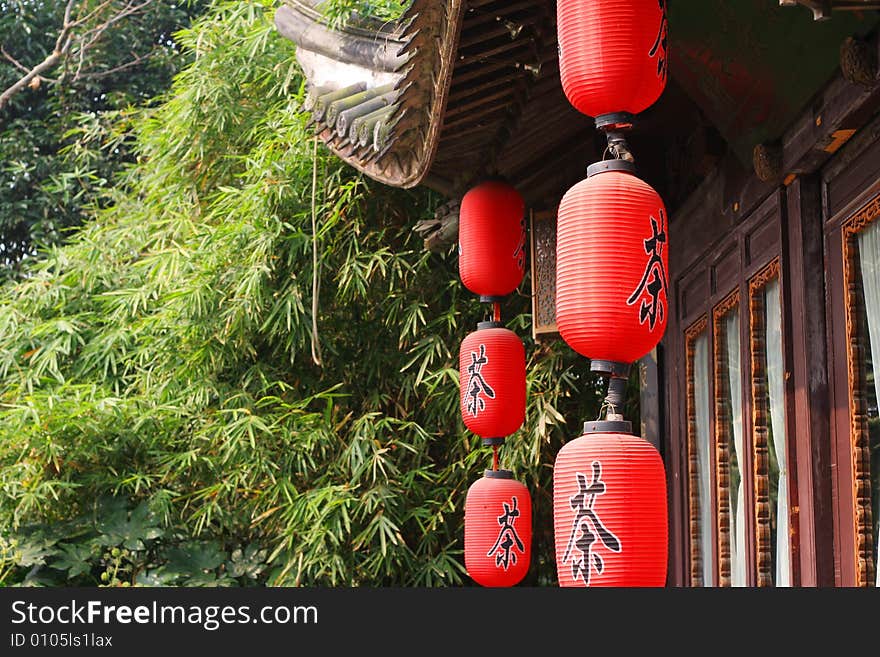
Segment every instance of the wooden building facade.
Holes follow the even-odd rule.
[[[643,427],[660,448],[667,468],[670,509],[669,586],[877,586],[880,498],[880,423],[873,354],[880,354],[880,55],[878,1],[669,0],[670,82],[662,100],[639,117],[629,142],[640,174],[662,194],[670,213],[670,318],[664,341],[643,364]],[[456,241],[456,200],[472,185],[488,175],[503,175],[521,191],[531,211],[533,330],[537,339],[554,339],[555,209],[564,192],[585,176],[586,165],[603,158],[604,142],[588,118],[577,113],[566,101],[559,82],[554,0],[415,0],[402,22],[388,27],[364,22],[333,31],[324,23],[315,0],[286,0],[275,15],[279,31],[294,42],[310,86],[309,109],[316,132],[333,152],[377,181],[400,187],[427,185],[450,198],[425,240],[430,249]]]

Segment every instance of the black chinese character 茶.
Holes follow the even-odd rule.
[[[665,226],[665,214],[662,208],[659,212],[660,222],[659,226],[655,217],[651,216],[652,237],[644,240],[644,247],[646,254],[650,256],[643,276],[638,286],[627,301],[627,305],[634,305],[641,299],[639,311],[639,320],[642,325],[648,320],[650,330],[654,330],[657,320],[664,317],[664,307],[660,296],[661,292],[665,293],[668,289],[667,275],[662,257],[663,247],[667,240]]]
[[[479,349],[479,354],[475,352],[470,352],[471,364],[466,368],[469,376],[466,388],[467,394],[467,410],[470,415],[477,417],[480,411],[485,410],[486,406],[484,395],[490,399],[495,399],[495,392],[491,386],[486,382],[481,372],[484,365],[488,364],[489,360],[485,353],[486,349],[484,344],[480,344]]]
[[[601,481],[602,466],[600,461],[593,461],[591,465],[592,469],[592,481],[588,482],[584,473],[575,473],[579,492],[570,498],[570,507],[576,511],[566,551],[563,556],[562,563],[567,563],[571,558],[571,572],[574,580],[583,579],[586,586],[590,586],[592,567],[600,576],[604,571],[604,562],[600,554],[594,552],[594,545],[598,539],[609,550],[616,553],[621,552],[622,546],[619,540],[602,522],[593,508],[596,496],[604,494],[606,490],[605,483]]]
[[[501,528],[499,535],[494,545],[487,553],[487,557],[494,557],[496,567],[501,567],[506,571],[510,565],[518,563],[516,553],[513,549],[515,547],[519,550],[520,554],[524,554],[525,548],[515,529],[515,523],[520,514],[517,497],[513,495],[510,503],[502,502],[504,513],[496,518]]]
[[[657,38],[649,52],[651,58],[658,57],[657,70],[658,77],[665,80],[668,73],[668,29],[667,0],[658,0],[662,16]]]
[[[513,256],[517,263],[517,267],[521,270],[525,270],[525,217],[523,217],[521,221],[521,227],[520,238],[513,254]]]

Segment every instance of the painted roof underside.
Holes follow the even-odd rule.
[[[298,44],[297,53],[316,96],[342,88],[348,106],[367,102],[377,120],[362,141],[352,141],[352,135],[320,115],[315,120],[316,131],[335,153],[368,175],[392,186],[407,187],[423,184],[454,197],[483,176],[497,174],[507,177],[534,207],[558,197],[559,190],[583,177],[587,164],[601,157],[601,145],[589,118],[577,113],[566,101],[559,81],[555,27],[555,0],[415,0],[400,25],[381,30],[366,30],[361,34],[377,52],[366,67],[351,69],[346,52],[315,54],[319,45],[280,26],[295,13],[308,29],[325,29],[313,7],[318,0],[287,0],[275,16],[280,32]],[[846,36],[866,34],[878,24],[877,11],[834,11],[833,20],[815,21],[809,7],[780,8],[778,0],[669,0],[671,85],[658,103],[640,116],[631,140],[645,178],[665,176],[665,155],[670,140],[689,138],[696,123],[712,126],[745,166],[749,166],[754,145],[778,137],[837,70],[840,44]],[[839,2],[835,5],[877,6],[877,2]]]

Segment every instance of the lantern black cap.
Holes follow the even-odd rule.
[[[628,112],[615,112],[613,113],[603,114],[595,117],[595,125],[598,130],[631,130],[636,116]]]
[[[479,299],[481,303],[500,303],[504,301],[506,297],[502,296],[484,295],[480,295]]]
[[[477,331],[481,330],[499,328],[503,328],[504,326],[502,322],[490,321],[485,321],[477,323]]]
[[[589,166],[587,170],[587,178],[609,171],[622,171],[635,175],[636,171],[635,165],[631,162],[619,159],[612,159],[595,163]]]
[[[630,373],[631,364],[619,362],[602,360],[592,360],[590,368],[592,372],[596,372],[616,378],[628,378]]]
[[[622,420],[618,421],[589,421],[584,423],[583,434],[599,433],[619,433],[632,434],[632,423],[629,421]]]
[[[505,437],[492,437],[488,438],[482,438],[482,446],[500,446],[504,445],[505,441]]]
[[[485,470],[484,475],[486,478],[501,479],[514,479],[513,472],[508,470]]]

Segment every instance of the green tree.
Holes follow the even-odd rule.
[[[172,38],[175,32],[189,24],[191,17],[204,9],[201,2],[62,0],[0,0],[0,279],[14,274],[22,257],[35,255],[36,246],[60,242],[66,229],[77,226],[88,216],[91,205],[101,200],[101,193],[121,167],[132,160],[129,149],[130,135],[126,118],[140,105],[167,89],[184,59]]]
[[[271,1],[255,2],[220,2],[179,39],[194,61],[177,77],[168,99],[134,118],[136,159],[104,208],[66,246],[51,249],[44,262],[30,263],[22,280],[6,285],[0,305],[0,524],[0,575],[8,584],[154,584],[451,585],[469,582],[462,566],[463,509],[467,488],[492,461],[477,438],[463,430],[458,407],[457,347],[484,311],[458,281],[454,256],[425,253],[410,227],[439,201],[430,192],[393,190],[363,179],[317,145],[300,110],[304,87],[291,46],[273,30]],[[598,407],[599,388],[583,362],[562,344],[534,345],[528,337],[528,284],[504,306],[510,324],[527,341],[529,399],[526,425],[505,446],[502,459],[532,491],[535,507],[535,545],[529,584],[553,583],[551,466],[557,450]]]

